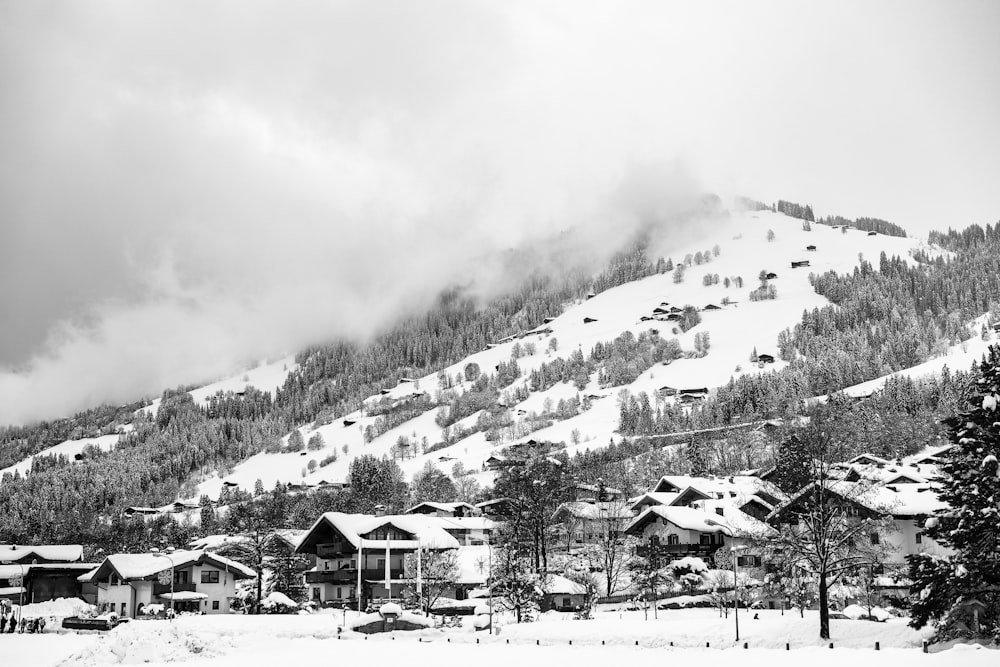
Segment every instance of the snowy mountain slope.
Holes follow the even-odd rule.
[[[848,387],[842,390],[846,395],[858,397],[867,396],[881,389],[890,378],[907,378],[918,379],[939,376],[946,366],[950,370],[967,371],[973,364],[981,361],[990,346],[996,344],[999,334],[989,332],[986,339],[976,336],[959,344],[950,347],[947,354],[940,356],[918,365]],[[986,320],[985,315],[969,323],[972,329],[977,332]],[[825,401],[826,396],[819,396],[816,400]]]
[[[875,235],[816,224],[806,232],[800,220],[767,211],[738,214],[712,227],[701,240],[662,252],[676,263],[699,251],[708,255],[717,244],[721,253],[706,263],[688,267],[684,281],[676,285],[670,272],[612,288],[590,299],[568,304],[562,314],[521,339],[497,343],[445,369],[450,378],[460,374],[468,363],[476,363],[485,373],[511,358],[515,344],[534,343],[536,353],[516,359],[522,374],[508,390],[528,384],[528,374],[546,362],[579,350],[586,356],[597,342],[610,342],[626,330],[636,334],[656,328],[664,338],[676,337],[685,351],[693,351],[695,334],[708,332],[712,345],[705,357],[682,359],[646,370],[631,385],[601,388],[594,373],[583,391],[562,382],[543,392],[533,392],[520,404],[507,406],[515,422],[528,413],[541,413],[548,399],[554,405],[564,398],[592,396],[590,410],[530,434],[535,439],[567,442],[569,451],[601,447],[617,436],[618,395],[623,389],[655,395],[659,388],[717,387],[742,374],[769,372],[782,366],[782,361],[762,368],[748,361],[752,351],[775,354],[777,333],[799,321],[803,310],[824,306],[829,302],[814,292],[808,278],[811,272],[851,272],[863,257],[877,266],[880,252],[909,259],[917,248],[934,255],[941,252],[915,239]],[[313,484],[345,479],[351,459],[361,454],[388,455],[401,435],[416,443],[441,443],[443,430],[435,423],[436,407],[366,443],[363,433],[376,419],[358,411],[315,429],[310,426],[299,429],[306,440],[318,432],[326,443],[322,450],[255,455],[223,478],[216,476],[203,481],[198,491],[216,497],[224,480],[250,490],[259,478],[267,489],[277,481]],[[489,442],[483,432],[477,432],[449,446],[399,461],[406,475],[411,475],[430,461],[448,473],[457,462],[469,470],[482,471],[484,459],[522,437]],[[674,322],[640,320],[663,302],[680,307],[690,303],[700,309],[712,303],[721,309],[701,312],[702,323],[687,332],[674,331]],[[402,383],[364,401],[369,408],[382,398],[399,399],[420,392],[433,397],[438,390],[437,373]],[[778,274],[771,282],[777,289],[776,300],[752,302],[749,298],[762,270]],[[338,458],[310,473],[306,470],[309,460],[322,461],[336,452]],[[723,287],[724,278],[743,277],[743,288]],[[705,274],[719,274],[719,284],[703,285]],[[472,426],[479,415],[471,415],[455,426]],[[809,268],[791,268],[792,261],[809,260]],[[493,474],[478,471],[481,482],[489,482]],[[472,383],[461,382],[453,390],[467,391]],[[547,351],[551,339],[557,339],[557,351]],[[774,231],[774,241],[768,241],[768,230]],[[726,296],[733,303],[723,306]]]
[[[288,375],[296,366],[293,355],[268,363],[262,363],[253,369],[249,369],[232,377],[220,380],[193,390],[189,392],[197,403],[207,405],[209,397],[219,392],[238,392],[250,387],[272,393],[283,384]],[[158,412],[161,399],[157,398],[148,406],[141,409],[145,412],[154,415]]]
[[[17,471],[23,477],[31,468],[34,457],[55,456],[63,455],[73,462],[74,457],[82,453],[89,445],[104,451],[112,450],[120,438],[121,434],[111,434],[93,438],[89,438],[77,440],[67,440],[61,443],[45,449],[32,456],[26,458],[11,466],[0,470],[0,481],[6,473],[13,474]],[[131,426],[121,427],[123,432],[131,431]]]

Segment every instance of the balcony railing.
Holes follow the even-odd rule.
[[[341,569],[337,570],[323,570],[305,573],[305,577],[306,583],[333,583],[348,584],[357,582],[358,572],[356,569]],[[365,580],[384,580],[385,574],[384,569],[367,569],[362,571],[362,578]],[[390,569],[390,578],[394,580],[404,578],[404,570]]]
[[[172,589],[170,584],[154,583],[153,590],[153,594],[156,596],[171,592],[171,589],[175,592],[196,592],[196,583],[175,583]]]
[[[688,555],[703,556],[709,556],[715,553],[722,545],[718,544],[702,544],[664,544],[652,545],[644,544],[638,545],[636,551],[638,556],[643,557],[647,557],[651,555],[658,556]]]

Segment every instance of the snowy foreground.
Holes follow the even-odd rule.
[[[997,664],[997,652],[972,646],[960,646],[923,655],[920,648],[923,637],[897,618],[885,623],[833,620],[833,650],[816,638],[817,619],[814,611],[802,619],[797,615],[761,610],[759,619],[740,616],[741,643],[735,643],[733,618],[721,619],[713,609],[661,611],[657,620],[644,620],[642,612],[603,613],[593,621],[575,621],[558,614],[547,615],[539,622],[521,625],[507,624],[493,637],[466,628],[374,635],[368,638],[348,631],[338,638],[337,627],[344,622],[342,612],[309,616],[221,616],[181,617],[173,621],[134,621],[105,634],[46,633],[41,635],[5,635],[0,638],[1,664],[16,666],[139,664],[159,665],[180,663],[216,667],[259,665],[327,663],[332,659],[357,664],[474,664],[478,667],[548,664],[565,661],[581,667],[642,662],[659,659],[657,653],[670,652],[677,658],[708,664],[720,658],[720,648],[744,667],[760,664],[770,667],[812,665],[895,665],[910,664],[982,666]],[[874,651],[874,642],[881,642],[881,651]],[[743,650],[744,640],[752,648]]]

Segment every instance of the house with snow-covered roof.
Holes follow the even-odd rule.
[[[562,534],[556,545],[571,554],[574,550],[590,544],[599,544],[611,532],[619,533],[633,518],[633,514],[626,503],[619,501],[593,502],[573,501],[560,504],[552,516],[554,523],[562,528]]]
[[[82,562],[84,548],[80,545],[20,545],[0,544],[0,597],[17,602],[31,603],[48,601],[63,597],[68,598],[84,596],[81,583],[77,581],[78,576],[94,568],[94,564]]]
[[[656,558],[659,565],[664,566],[675,560],[688,556],[694,556],[710,561],[715,552],[726,543],[727,534],[732,532],[723,518],[695,508],[663,505],[648,507],[625,527],[625,533],[638,539],[637,556]]]
[[[846,508],[845,516],[886,517],[889,523],[889,530],[870,535],[872,545],[880,545],[885,552],[884,561],[887,566],[902,569],[908,555],[923,553],[945,555],[949,551],[923,534],[924,524],[929,516],[945,508],[945,503],[941,501],[932,485],[910,483],[889,485],[865,481],[827,480],[823,484],[828,495]],[[797,523],[799,511],[808,507],[820,483],[812,482],[775,508],[767,519],[770,524]]]
[[[310,597],[316,603],[341,604],[362,607],[373,600],[400,599],[404,586],[410,583],[404,572],[404,558],[420,549],[435,550],[459,549],[460,542],[445,529],[445,522],[459,519],[415,514],[377,516],[329,512],[322,515],[307,532],[297,548],[297,552],[316,556],[316,565],[304,574]]]
[[[97,586],[97,607],[104,613],[113,612],[124,618],[139,618],[150,604],[170,606],[176,611],[215,614],[230,613],[232,601],[236,598],[236,581],[244,579],[251,579],[256,576],[253,570],[233,560],[202,550],[179,551],[132,554],[114,554],[106,557],[102,563],[91,571],[79,577],[80,581]]]

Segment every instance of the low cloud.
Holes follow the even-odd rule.
[[[721,12],[681,3],[625,3],[615,7],[590,3],[391,2],[172,2],[7,3],[0,8],[0,80],[6,82],[0,124],[0,303],[5,316],[0,352],[0,424],[57,416],[101,402],[124,402],[171,386],[225,374],[240,364],[338,335],[362,339],[406,314],[424,309],[442,287],[459,281],[491,294],[506,285],[493,260],[510,248],[535,246],[572,227],[595,260],[640,225],[688,211],[703,189],[834,202],[833,180],[860,205],[882,201],[841,173],[850,160],[807,168],[814,154],[843,152],[837,137],[852,136],[839,101],[848,90],[865,96],[869,116],[859,127],[891,126],[883,79],[858,75],[863,65],[879,74],[882,61],[864,61],[883,41],[852,41],[859,52],[845,59],[836,43],[796,29],[803,17],[793,4],[768,12],[734,3]],[[878,148],[886,160],[912,136],[910,120],[896,118]],[[833,8],[809,16],[845,36],[857,28]],[[896,93],[903,104],[931,102],[942,115],[951,108],[915,87]],[[996,107],[996,92],[977,88],[976,112],[987,117]],[[985,153],[1000,135],[979,135]],[[963,44],[978,44],[976,31],[962,35]],[[893,24],[891,13],[871,20]]]

